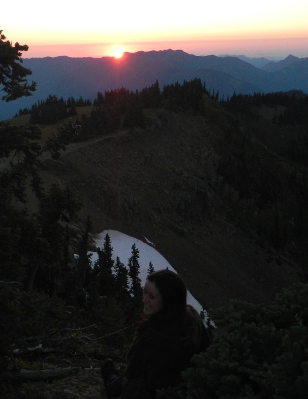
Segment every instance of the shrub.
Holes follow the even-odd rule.
[[[200,398],[231,399],[252,398],[257,399],[301,398],[308,397],[308,285],[300,284],[285,290],[277,296],[271,305],[265,306],[234,301],[229,308],[224,307],[211,312],[217,324],[228,325],[228,332],[222,336],[203,353],[194,356],[192,360],[194,366],[183,372],[183,383],[175,388],[170,388],[159,392],[158,398],[171,399],[180,398],[195,399]]]

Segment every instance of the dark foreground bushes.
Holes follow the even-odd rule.
[[[160,392],[158,398],[171,399],[197,399],[201,398],[222,399],[274,399],[286,398],[299,399],[308,398],[308,286],[303,284],[294,286],[284,291],[276,297],[275,301],[269,306],[256,305],[235,301],[227,308],[225,307],[211,313],[217,323],[228,327],[227,333],[221,337],[204,353],[197,355],[193,358],[193,366],[183,373],[184,383],[176,388]]]

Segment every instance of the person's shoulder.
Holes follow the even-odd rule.
[[[197,322],[198,323],[202,322],[201,316],[195,308],[191,305],[186,305],[185,316],[186,319]]]
[[[199,315],[198,311],[192,306],[192,305],[188,304],[186,306],[186,312],[191,314],[195,314]]]

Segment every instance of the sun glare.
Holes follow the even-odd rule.
[[[114,49],[113,52],[113,56],[116,58],[120,58],[122,57],[124,52],[122,48],[118,47]]]

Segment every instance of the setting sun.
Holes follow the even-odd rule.
[[[122,57],[124,52],[122,48],[118,47],[114,49],[113,52],[113,56],[116,58],[120,58]]]

